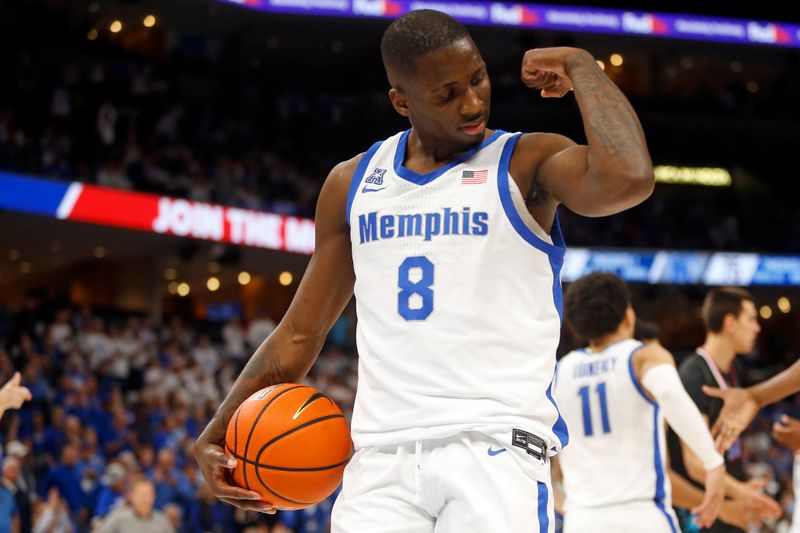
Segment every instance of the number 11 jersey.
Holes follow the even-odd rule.
[[[559,456],[566,496],[565,509],[567,514],[585,509],[639,502],[652,502],[664,513],[671,512],[669,479],[666,475],[666,453],[664,419],[657,404],[646,395],[635,375],[632,360],[633,355],[643,344],[631,339],[613,343],[601,352],[573,351],[559,361],[554,389],[556,402],[570,429],[570,444]]]
[[[347,219],[350,225],[358,323],[359,381],[352,424],[355,448],[446,437],[464,431],[492,432],[519,428],[544,438],[551,454],[567,443],[566,427],[552,399],[551,388],[561,327],[561,297],[560,275],[565,249],[557,218],[550,235],[542,231],[528,211],[507,167],[519,135],[496,131],[478,146],[433,173],[419,174],[403,166],[409,130],[374,145],[365,153],[354,174],[347,203]]]

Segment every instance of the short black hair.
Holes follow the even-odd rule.
[[[471,39],[468,30],[459,22],[449,15],[435,10],[425,9],[411,12],[393,21],[383,34],[381,45],[381,53],[384,66],[388,72],[389,68],[395,69],[402,75],[407,75],[415,73],[415,62],[419,57],[465,38]]]
[[[755,300],[751,293],[744,289],[736,287],[723,287],[711,291],[707,294],[702,307],[702,316],[706,330],[710,332],[717,333],[721,332],[723,328],[725,315],[730,314],[737,318],[742,310],[742,305],[744,301],[749,301],[755,304]]]
[[[625,315],[627,309],[631,303],[629,291],[625,282],[616,275],[608,273],[597,272],[588,275],[570,284],[565,294],[564,303],[564,313],[567,323],[577,335],[585,340],[594,340],[617,330]]]

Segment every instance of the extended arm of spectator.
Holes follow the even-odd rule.
[[[21,376],[17,371],[8,382],[0,388],[0,419],[7,409],[18,409],[26,401],[31,400],[31,393],[26,387],[20,386]]]

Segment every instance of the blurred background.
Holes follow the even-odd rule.
[[[211,497],[195,464],[191,446],[252,351],[269,334],[286,310],[313,249],[313,213],[320,186],[331,167],[408,126],[390,107],[378,45],[389,18],[421,3],[388,0],[150,1],[19,0],[1,9],[0,25],[0,384],[20,370],[34,400],[0,419],[4,485],[14,486],[20,531],[89,531],[126,498],[127,481],[138,473],[154,482],[156,508],[165,512],[178,531],[265,531],[304,533],[326,531],[332,499],[312,509],[270,517],[237,512]],[[565,283],[593,270],[611,270],[630,281],[638,315],[660,325],[662,342],[681,359],[704,340],[698,305],[711,286],[744,285],[756,295],[763,330],[756,350],[745,357],[744,384],[763,380],[797,359],[800,348],[800,204],[797,200],[800,111],[800,19],[764,5],[669,2],[572,2],[555,6],[438,2],[467,24],[487,62],[493,85],[492,127],[512,131],[552,131],[586,142],[575,99],[544,100],[521,86],[518,69],[525,49],[548,46],[578,46],[590,51],[633,103],[643,123],[660,183],[650,199],[628,212],[602,219],[585,219],[561,207],[560,218],[570,251],[563,275]],[[766,491],[782,503],[786,517],[760,531],[787,531],[793,507],[792,452],[770,441],[769,424],[780,413],[800,417],[800,400],[790,399],[765,411],[743,440],[751,475],[767,481]],[[308,380],[350,412],[356,384],[355,311],[352,303],[334,327]],[[565,332],[559,354],[580,343]]]

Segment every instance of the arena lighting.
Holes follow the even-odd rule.
[[[760,308],[760,309],[759,313],[762,319],[766,320],[770,319],[773,313],[771,307],[766,305],[765,305]]]
[[[219,278],[218,278],[214,276],[208,278],[206,285],[209,291],[213,292],[219,289],[220,287],[220,282]]]
[[[173,295],[177,294],[178,290],[178,282],[174,281],[173,281],[168,284],[168,292]]]
[[[284,272],[281,272],[278,279],[279,283],[283,286],[288,286],[292,283],[293,279],[293,277],[291,273],[287,271],[282,271]]]
[[[784,296],[779,298],[777,302],[777,306],[780,311],[785,314],[791,312],[791,301],[786,297]]]
[[[605,63],[601,60],[596,60],[596,62],[601,69],[604,70],[605,70]]]
[[[165,279],[168,280],[175,280],[177,277],[177,270],[174,268],[169,268],[165,269],[164,274]]]
[[[251,280],[251,276],[248,272],[244,271],[243,271],[238,274],[237,279],[238,283],[243,286],[248,284]]]
[[[657,182],[669,184],[709,186],[722,187],[728,187],[732,185],[732,179],[730,174],[725,168],[699,167],[683,167],[660,165],[654,167],[655,176]]]
[[[609,60],[612,65],[616,67],[618,67],[622,65],[624,61],[623,56],[617,53],[615,53],[610,56]]]
[[[153,14],[149,14],[144,18],[143,23],[143,25],[148,28],[155,26],[156,22],[156,18]]]
[[[25,261],[21,263],[20,264],[20,271],[21,273],[26,274],[30,272],[31,270],[31,263],[26,261]]]
[[[21,255],[19,250],[13,249],[9,251],[8,257],[9,261],[16,261],[20,259]]]
[[[109,29],[112,33],[119,33],[122,29],[122,25],[121,21],[117,20],[115,20],[110,24]]]
[[[88,32],[87,36],[87,40],[93,41],[97,39],[98,35],[98,30],[94,28],[93,28]]]
[[[187,282],[182,282],[178,284],[177,289],[177,294],[182,297],[183,297],[187,296],[190,292],[190,286]]]

